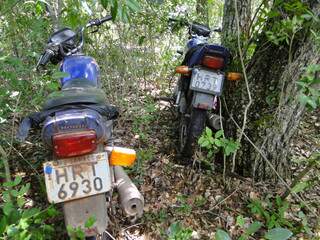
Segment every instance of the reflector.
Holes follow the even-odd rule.
[[[189,74],[191,70],[188,66],[183,66],[185,65],[176,67],[175,72],[181,74]]]
[[[110,152],[111,152],[109,159],[109,163],[110,165],[119,166],[129,166],[133,164],[135,162],[136,158],[136,154],[135,150],[126,148],[118,147],[106,147],[106,150]]]
[[[71,157],[78,156],[90,153],[96,150],[97,146],[96,137],[96,133],[92,130],[87,130],[89,131],[73,132],[55,134],[53,137],[53,149],[56,156],[60,158],[66,158]]]
[[[242,79],[242,74],[237,72],[229,72],[227,75],[227,79],[231,81],[237,81]]]
[[[223,67],[224,63],[224,59],[219,57],[211,56],[208,55],[204,56],[202,64],[207,67],[210,68],[217,69],[221,69]]]

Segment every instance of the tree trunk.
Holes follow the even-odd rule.
[[[238,12],[240,29],[241,33],[246,34],[250,31],[249,30],[251,19],[251,0],[235,0],[225,0],[224,9],[224,13],[222,27],[222,42],[226,47],[233,48],[237,46],[236,43],[237,36],[236,34],[237,30],[235,8],[235,4],[237,4],[237,8]]]
[[[248,112],[247,119],[247,123],[245,133],[269,161],[280,176],[287,178],[290,174],[290,162],[288,158],[290,143],[296,131],[304,112],[305,108],[298,100],[298,89],[296,83],[300,79],[303,72],[303,68],[311,64],[315,64],[320,63],[319,52],[310,36],[306,35],[304,42],[295,38],[291,48],[292,58],[290,63],[289,58],[289,46],[285,45],[275,45],[268,40],[264,32],[270,30],[273,24],[278,20],[274,19],[267,23],[259,38],[255,52],[246,69],[248,77],[249,88],[251,93],[253,102]],[[242,138],[241,147],[236,156],[236,168],[239,173],[246,176],[252,176],[258,179],[275,178],[277,174],[248,141]],[[244,109],[248,102],[248,96],[246,88],[245,81],[230,85],[226,92],[226,99],[228,111],[241,127],[244,117],[243,115]],[[231,136],[235,137],[239,136],[239,131],[233,123],[232,119],[229,118],[226,123],[226,128]],[[233,24],[229,25],[229,18],[224,25],[232,28],[232,32],[228,31],[230,35],[233,31],[233,36],[238,32]],[[315,16],[319,15],[319,4],[314,2],[309,5],[316,11]]]

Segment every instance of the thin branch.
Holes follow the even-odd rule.
[[[0,146],[0,155],[3,161],[5,172],[6,181],[9,182],[11,182],[11,176],[9,164],[8,160],[8,156],[7,154],[1,145]]]
[[[243,121],[241,131],[237,141],[240,143],[242,139],[244,133],[245,127],[246,129],[247,115],[248,111],[252,103],[252,99],[250,90],[244,62],[243,57],[240,40],[240,31],[239,18],[237,6],[237,0],[234,0],[235,10],[235,14],[237,26],[237,35],[238,45],[239,55],[241,62],[241,64],[245,81],[247,93],[248,95],[249,101],[245,108],[244,113]],[[237,150],[236,150],[233,155],[232,164],[232,172],[236,171],[235,170],[235,161],[237,153]]]

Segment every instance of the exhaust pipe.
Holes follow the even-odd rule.
[[[116,184],[116,187],[120,197],[120,201],[122,208],[125,212],[128,215],[134,217],[134,219],[141,217],[143,213],[144,202],[144,198],[130,179],[121,166],[114,166],[114,172]]]
[[[208,114],[207,117],[208,125],[216,130],[220,130],[221,129],[221,125],[220,122],[223,121],[223,118],[220,118],[220,116],[216,114]]]

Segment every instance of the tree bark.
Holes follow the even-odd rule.
[[[319,51],[311,38],[307,35],[304,42],[298,39],[293,40],[292,51],[292,61],[288,62],[289,56],[289,47],[284,45],[276,45],[268,41],[264,32],[270,29],[274,22],[267,22],[265,29],[258,38],[256,50],[246,69],[248,77],[249,86],[253,101],[248,113],[247,120],[246,134],[261,150],[279,174],[284,178],[290,176],[290,162],[288,158],[290,144],[299,124],[305,110],[305,106],[301,105],[298,99],[298,89],[296,83],[300,79],[303,72],[303,68],[311,64],[320,64]],[[241,147],[236,156],[236,168],[239,173],[246,176],[252,176],[257,179],[275,179],[276,175],[260,154],[256,152],[252,145],[246,141],[242,139]],[[233,118],[242,126],[244,108],[248,102],[248,96],[245,83],[243,81],[235,84],[230,84],[226,91],[226,100],[228,110]],[[239,136],[239,131],[229,118],[226,122],[227,135],[235,137]],[[224,37],[230,38],[230,34],[238,33],[234,26],[235,22],[230,22],[230,17],[226,17],[224,26],[233,30],[227,30],[228,34]],[[309,4],[317,17],[319,13],[319,3],[313,2]],[[234,0],[227,0],[229,6]],[[279,98],[282,100],[279,108]],[[240,25],[243,18],[240,16]]]
[[[226,47],[233,48],[236,46],[236,36],[237,30],[235,10],[235,3],[237,6],[237,10],[238,12],[240,29],[241,33],[246,34],[250,31],[249,30],[251,19],[251,0],[225,0],[224,9],[224,13],[222,25],[222,44],[226,46]]]

